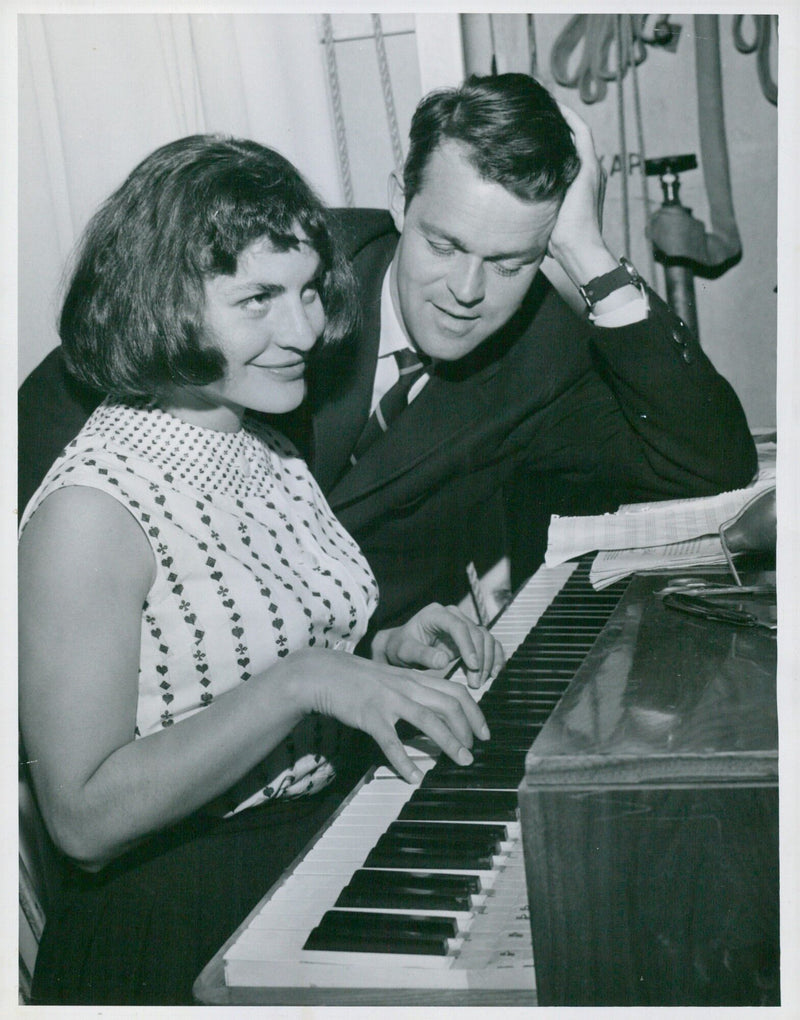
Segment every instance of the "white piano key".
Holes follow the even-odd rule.
[[[286,962],[301,960],[311,963],[326,964],[336,964],[343,969],[348,968],[389,966],[396,967],[411,967],[428,970],[446,970],[452,968],[455,957],[450,955],[360,953],[329,950],[321,951],[302,950],[301,946],[288,945],[283,941],[267,942],[254,939],[242,947],[241,951],[226,954],[226,962],[237,959],[248,959],[262,962],[265,971],[269,971],[271,965],[279,964],[282,969]],[[281,973],[273,976],[280,979]],[[283,935],[292,933],[279,933]]]
[[[316,903],[307,900],[283,905],[283,909],[273,909],[270,913],[270,930],[278,931],[301,930],[307,934],[319,923],[326,911],[334,908],[333,903],[321,907]],[[452,918],[457,924],[459,931],[466,932],[471,928],[475,915],[471,912],[443,910],[430,910],[414,908],[360,907],[335,907],[344,912],[372,913],[440,917]],[[267,925],[261,924],[259,928],[264,929]]]
[[[534,980],[526,886],[519,822],[506,823],[509,839],[503,842],[502,867],[489,871],[437,869],[437,873],[448,875],[479,875],[483,890],[472,898],[472,910],[462,938],[452,942],[459,950],[450,956],[303,951],[301,947],[311,929],[331,907],[371,849],[417,789],[384,765],[357,791],[302,861],[281,883],[225,953],[226,983],[241,986],[332,988],[533,988]],[[491,629],[510,658],[573,573],[576,564],[564,564],[552,570],[540,570]],[[434,766],[437,750],[426,737],[410,741],[407,751],[424,774]],[[492,686],[492,680],[472,692],[478,702]],[[457,670],[452,678],[466,684],[464,670]],[[296,927],[301,914],[309,919],[307,926]]]
[[[280,966],[265,970],[263,961],[244,958],[225,961],[226,983],[240,987],[265,986],[280,988],[304,987],[309,988],[395,988],[400,986],[402,972],[402,987],[429,989],[467,989],[470,979],[468,972],[454,970],[451,959],[445,958],[446,965],[434,968],[415,966],[415,958],[405,957],[406,963],[400,964],[397,956],[389,957],[374,953],[371,959],[358,965],[351,963],[344,965],[304,959],[300,961],[281,961]]]

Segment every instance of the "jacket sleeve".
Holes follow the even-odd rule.
[[[755,446],[740,402],[731,387],[712,365],[692,333],[655,293],[650,292],[650,313],[646,321],[610,330],[577,322],[571,327],[585,330],[591,362],[538,416],[536,439],[527,445],[527,467],[550,479],[560,479],[556,489],[566,502],[561,512],[596,512],[615,508],[619,503],[707,495],[748,485],[757,469]]]

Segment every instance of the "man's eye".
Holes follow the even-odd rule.
[[[455,249],[450,245],[437,243],[429,239],[428,238],[427,242],[432,251],[436,254],[445,256],[453,253]]]
[[[311,284],[304,288],[302,295],[302,300],[304,304],[311,305],[321,297],[319,284],[315,283],[316,284]]]
[[[522,264],[510,265],[504,265],[501,263],[497,262],[492,264],[496,272],[500,275],[506,277],[512,277],[518,275],[523,268]]]

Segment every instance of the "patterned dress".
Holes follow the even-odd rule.
[[[46,496],[64,486],[83,485],[103,490],[127,508],[147,537],[155,559],[157,576],[143,606],[136,735],[140,739],[181,721],[293,651],[312,646],[353,651],[378,600],[375,580],[358,548],[333,515],[303,460],[285,438],[261,423],[247,421],[236,434],[193,426],[147,404],[106,403],[100,406],[51,469],[24,512],[22,528]],[[223,815],[280,795],[296,795],[317,790],[333,778],[339,726],[331,719],[310,715],[268,758],[210,809]]]

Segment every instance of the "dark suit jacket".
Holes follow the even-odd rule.
[[[398,239],[386,212],[350,209],[339,214],[344,238],[358,279],[363,319],[359,337],[336,350],[323,351],[310,370],[309,398],[299,413],[275,420],[301,447],[337,515],[360,543],[378,578],[382,599],[373,626],[396,624],[429,601],[455,602],[467,592],[465,564],[473,559],[480,572],[504,553],[511,553],[514,583],[520,581],[542,561],[550,513],[611,510],[621,502],[706,494],[747,484],[756,468],[755,451],[741,407],[729,385],[717,374],[688,330],[653,293],[649,321],[620,329],[598,329],[575,315],[539,273],[520,311],[505,328],[462,361],[440,366],[417,398],[382,438],[353,467],[348,459],[368,414],[379,340],[381,284]],[[20,506],[24,505],[59,450],[74,436],[99,397],[68,383],[57,350],[33,372],[20,389]]]
[[[440,366],[420,394],[354,467],[348,460],[369,411],[379,340],[381,284],[398,239],[386,213],[352,209],[339,214],[360,288],[363,322],[358,342],[349,350],[322,357],[312,370],[304,423],[292,422],[294,432],[335,512],[360,543],[377,576],[382,595],[375,625],[395,624],[431,600],[454,602],[467,592],[465,566],[472,558],[481,571],[506,551],[512,556],[512,582],[519,583],[542,561],[550,513],[609,511],[624,502],[707,494],[747,484],[756,468],[755,450],[739,401],[679,319],[652,293],[649,321],[620,329],[600,329],[575,315],[540,273],[519,312],[503,330],[462,361]]]

